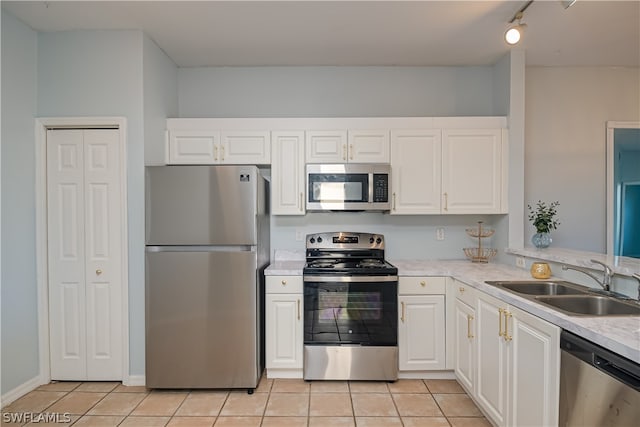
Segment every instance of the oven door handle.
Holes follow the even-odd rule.
[[[303,275],[303,282],[339,282],[343,283],[347,282],[357,282],[361,283],[366,282],[398,282],[398,276],[333,276],[311,275]]]

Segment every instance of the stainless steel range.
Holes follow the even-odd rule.
[[[396,381],[398,373],[398,358],[397,335],[398,319],[397,296],[398,283],[397,268],[384,260],[384,236],[370,233],[333,232],[306,235],[306,264],[303,270],[304,288],[304,380],[377,380]]]

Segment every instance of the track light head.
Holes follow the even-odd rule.
[[[504,35],[505,42],[510,45],[516,45],[521,39],[523,33],[526,28],[526,24],[521,22],[523,16],[523,12],[518,12],[515,16],[512,22],[517,20],[517,24],[511,25],[507,30]]]

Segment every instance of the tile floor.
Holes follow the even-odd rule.
[[[307,382],[302,380],[272,379],[263,378],[254,394],[234,390],[180,391],[148,390],[143,387],[127,387],[115,382],[61,382],[44,385],[15,401],[2,410],[2,425],[24,425],[20,423],[7,423],[7,415],[16,413],[43,414],[71,414],[69,423],[45,423],[40,419],[26,425],[31,426],[143,426],[191,427],[200,426],[221,426],[286,427],[293,426],[326,427],[356,426],[360,427],[389,426],[416,426],[491,427],[489,423],[455,380],[400,380],[394,383],[378,382],[323,381]]]

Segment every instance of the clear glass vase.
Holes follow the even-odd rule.
[[[533,235],[531,240],[533,244],[536,248],[545,248],[549,247],[552,241],[551,235],[547,232],[542,232],[544,233],[537,233]]]

